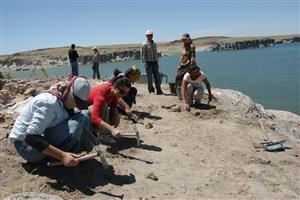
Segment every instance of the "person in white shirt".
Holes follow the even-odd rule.
[[[190,107],[194,104],[193,100],[195,99],[195,105],[200,104],[204,93],[204,91],[202,87],[202,82],[204,82],[208,91],[209,97],[209,101],[213,100],[212,99],[211,87],[206,75],[203,73],[197,65],[195,65],[190,68],[188,72],[184,75],[181,88],[182,90],[182,94],[185,105],[185,109],[190,112]]]

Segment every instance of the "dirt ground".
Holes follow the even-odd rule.
[[[211,104],[217,107],[204,106],[199,109],[194,108],[189,112],[184,111],[182,103],[177,98],[169,94],[168,86],[164,84],[163,89],[167,95],[160,96],[147,94],[146,85],[136,84],[139,92],[137,103],[133,108],[141,120],[136,124],[142,141],[140,147],[136,147],[136,138],[123,138],[113,145],[100,145],[111,168],[105,170],[98,159],[86,161],[73,168],[57,167],[50,168],[44,165],[33,166],[28,164],[17,155],[13,147],[2,137],[0,141],[1,148],[0,157],[1,198],[24,192],[38,192],[56,195],[64,199],[221,199],[300,199],[300,141],[279,134],[266,125],[265,129],[271,138],[278,139],[287,139],[285,151],[274,153],[254,148],[252,143],[258,143],[262,141],[261,129],[256,119],[236,117],[234,113],[231,113],[215,99]],[[123,117],[120,128],[126,132],[133,132],[129,121]],[[203,102],[207,102],[206,96]]]

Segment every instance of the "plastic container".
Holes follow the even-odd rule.
[[[179,86],[175,86],[176,93],[179,100],[182,100],[181,87]]]

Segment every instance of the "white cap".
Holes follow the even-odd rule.
[[[153,31],[151,30],[147,30],[145,34],[146,35],[153,35]]]
[[[98,47],[93,47],[92,50],[96,50],[97,48]]]
[[[91,87],[88,81],[85,79],[81,77],[77,77],[79,78],[76,78],[73,84],[73,95],[78,108],[81,109],[87,109],[88,104],[87,101],[90,95],[90,89]]]

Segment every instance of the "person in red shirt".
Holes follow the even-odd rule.
[[[118,111],[118,99],[126,95],[129,91],[131,87],[131,82],[126,78],[121,78],[113,82],[108,82],[98,86],[92,88],[90,96],[88,100],[89,105],[93,105],[91,115],[91,120],[93,125],[97,128],[99,128],[100,134],[104,132],[105,133],[109,132],[112,136],[117,138],[120,137],[120,131],[116,128],[120,121],[120,115]]]

